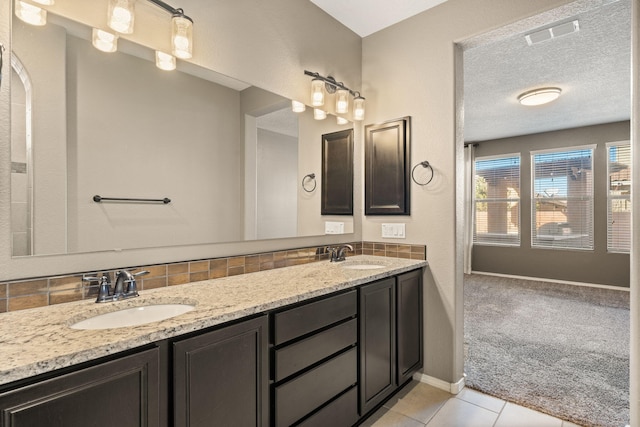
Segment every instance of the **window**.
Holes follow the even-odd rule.
[[[631,201],[630,197],[631,191],[631,151],[629,141],[607,143],[607,199],[608,203],[607,228],[607,250],[611,252],[618,252],[629,253],[631,242]]]
[[[477,158],[475,162],[475,193],[474,197],[475,217],[473,240],[474,244],[520,246],[520,229],[519,225],[520,217],[520,159],[519,155],[510,154],[505,156],[485,157]]]
[[[571,150],[551,150],[532,152],[532,247],[551,248],[593,249],[593,155],[594,147],[578,147]]]

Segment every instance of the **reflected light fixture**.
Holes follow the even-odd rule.
[[[117,51],[117,44],[118,36],[109,32],[105,31],[96,28],[92,28],[92,43],[95,48],[101,51],[109,53]]]
[[[184,14],[182,9],[175,9],[172,14],[172,52],[174,56],[183,59],[188,59],[192,57],[192,53],[193,41],[192,34],[193,20]]]
[[[330,94],[335,94],[335,112],[339,114],[346,114],[349,110],[349,95],[354,96],[353,105],[353,116],[354,120],[363,120],[365,111],[364,104],[365,99],[359,92],[354,91],[347,87],[341,82],[337,82],[332,76],[324,77],[318,73],[305,70],[303,74],[313,77],[311,84],[311,103],[315,107],[324,105],[325,97],[325,91]]]
[[[55,4],[55,1],[53,0],[31,0],[32,2],[48,6],[51,6]]]
[[[47,11],[37,6],[32,5],[24,2],[20,0],[16,0],[15,5],[15,13],[17,17],[26,23],[36,26],[42,26],[46,24],[47,16]]]
[[[167,71],[171,71],[176,69],[176,58],[171,55],[161,51],[155,51],[156,65],[159,69]]]
[[[343,117],[337,116],[336,119],[338,125],[344,125],[349,123],[349,120]]]
[[[327,113],[324,111],[316,108],[315,110],[314,108],[314,119],[317,120],[323,120],[327,117]]]
[[[135,0],[109,0],[107,18],[107,25],[116,32],[123,34],[129,34],[133,33],[135,16]]]
[[[523,93],[518,96],[518,100],[522,105],[529,106],[533,106],[542,105],[551,102],[555,100],[561,95],[562,91],[560,88],[554,87],[547,87],[543,88],[540,88],[528,91]]]
[[[303,103],[298,101],[292,100],[292,111],[296,113],[300,113],[305,111],[306,109],[306,105]]]

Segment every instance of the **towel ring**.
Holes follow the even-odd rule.
[[[424,186],[430,183],[434,177],[434,172],[433,168],[428,161],[422,161],[414,166],[412,169],[411,174],[412,180],[417,184],[421,186]],[[425,182],[424,183],[417,181],[414,175],[415,169],[419,166],[424,166],[422,167],[427,168],[431,171],[431,175],[429,179]]]
[[[302,180],[302,187],[304,191],[309,193],[313,192],[316,188],[317,184],[315,177],[315,173],[310,173],[305,176]],[[313,187],[309,190],[306,185],[309,181],[313,181]]]

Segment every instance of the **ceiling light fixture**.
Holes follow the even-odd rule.
[[[337,82],[332,76],[324,77],[318,73],[305,70],[303,74],[313,77],[311,84],[311,102],[314,107],[319,107],[324,105],[325,99],[325,92],[332,94],[336,93],[335,100],[335,111],[339,114],[344,114],[348,112],[349,104],[349,94],[354,97],[353,106],[353,116],[354,120],[363,120],[365,111],[364,106],[364,99],[359,92],[351,90],[341,82]]]
[[[536,106],[545,104],[551,102],[555,100],[561,95],[562,91],[560,88],[554,87],[548,87],[544,88],[540,88],[528,91],[523,93],[518,96],[518,100],[522,105],[529,106]]]

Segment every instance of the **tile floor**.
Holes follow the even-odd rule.
[[[579,427],[574,424],[478,392],[467,388],[457,395],[452,395],[439,389],[417,381],[412,381],[380,409],[361,425],[368,427],[510,427]]]

